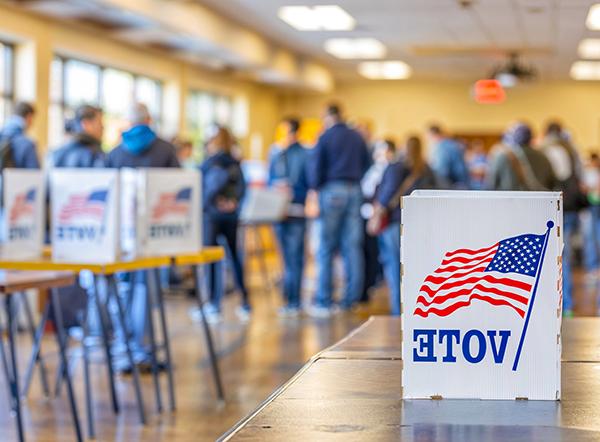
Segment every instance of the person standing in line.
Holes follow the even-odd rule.
[[[49,167],[64,168],[86,168],[105,167],[106,156],[101,147],[104,128],[103,123],[103,114],[102,109],[94,106],[86,105],[81,105],[75,112],[75,116],[69,127],[72,136],[71,140],[61,147],[52,152],[49,159]]]
[[[572,243],[579,224],[579,212],[588,205],[587,197],[583,191],[582,164],[577,151],[570,141],[568,136],[559,122],[551,121],[546,128],[545,135],[540,145],[541,150],[549,160],[557,182],[553,190],[560,190],[563,194],[563,213],[564,245],[562,266],[563,278],[563,315],[570,318],[573,314],[573,303],[572,299],[573,283],[572,267],[573,263]]]
[[[35,115],[35,109],[31,104],[24,102],[20,102],[15,105],[13,114],[8,120],[0,132],[0,154],[2,162],[2,168],[6,167],[30,169],[39,169],[40,165],[36,147],[36,143],[26,134],[32,126]]]
[[[208,140],[206,147],[208,157],[200,167],[202,173],[204,246],[217,246],[222,240],[226,243],[228,254],[232,267],[236,284],[242,296],[242,304],[235,310],[239,320],[246,321],[250,319],[251,309],[248,292],[245,284],[243,266],[237,243],[240,210],[246,187],[240,163],[232,154],[235,144],[234,138],[226,128],[219,127],[215,135]],[[211,297],[209,303],[203,307],[208,320],[214,323],[221,320],[221,304],[224,291],[222,269],[221,265],[209,265],[208,280]]]
[[[329,317],[333,311],[332,306],[333,283],[332,278],[332,265],[334,255],[339,248],[343,257],[346,283],[344,295],[340,305],[343,310],[350,310],[358,300],[363,289],[364,273],[364,258],[362,248],[364,232],[360,211],[362,200],[360,182],[371,164],[371,159],[365,142],[360,134],[346,125],[339,106],[334,103],[326,107],[324,118],[325,131],[319,139],[313,151],[309,162],[308,173],[310,186],[319,191],[319,241],[317,254],[318,274],[318,289],[313,303],[307,312],[314,317]]]
[[[152,122],[152,118],[148,110],[147,106],[141,103],[137,103],[132,108],[128,117],[130,128],[122,133],[122,142],[109,153],[107,159],[107,167],[112,168],[121,168],[125,167],[140,168],[154,168],[158,167],[169,168],[181,167],[176,154],[176,149],[172,144],[157,136],[151,127]]]
[[[296,118],[289,118],[284,121],[286,129],[286,139],[283,147],[271,160],[269,168],[269,185],[284,192],[289,196],[290,204],[288,211],[288,217],[283,221],[275,225],[275,230],[283,257],[284,265],[283,290],[286,304],[279,312],[282,317],[296,317],[300,313],[301,303],[301,292],[304,266],[306,222],[304,209],[308,191],[308,186],[306,174],[307,152],[298,139],[300,124]]]
[[[589,206],[589,213],[588,222],[584,224],[584,248],[583,246],[585,267],[591,277],[592,282],[596,282],[599,276],[598,271],[600,267],[600,158],[595,151],[590,156],[583,173],[583,183],[586,189]]]
[[[407,140],[404,154],[402,160],[392,160],[386,170],[376,194],[376,203],[373,216],[369,222],[368,227],[369,232],[374,235],[378,234],[380,253],[380,258],[389,289],[391,315],[399,316],[401,312],[400,286],[401,282],[400,261],[401,234],[400,230],[401,220],[401,197],[409,194],[416,189],[432,189],[437,187],[436,176],[425,160],[420,138],[413,136]],[[396,155],[395,144],[389,144],[389,158],[393,159]],[[389,224],[380,231],[382,217],[387,217]]]
[[[545,155],[531,146],[533,136],[530,126],[519,122],[512,125],[504,134],[502,142],[491,149],[488,173],[486,180],[486,188],[490,190],[517,191],[536,191],[553,190],[557,182],[550,163]]]
[[[465,189],[469,188],[470,178],[469,171],[465,162],[463,147],[455,140],[445,134],[441,127],[437,125],[432,125],[427,129],[427,134],[431,148],[431,166],[445,187],[456,189]]]
[[[128,115],[129,130],[122,132],[122,142],[108,154],[106,164],[107,168],[176,168],[180,167],[175,148],[172,144],[157,136],[151,127],[152,118],[146,105],[137,102],[132,107]],[[133,287],[133,296],[131,308],[128,312],[128,319],[134,335],[136,364],[138,362],[143,370],[150,370],[150,354],[146,345],[148,340],[147,293],[151,288],[146,285],[146,274],[143,270],[135,273],[135,287]],[[127,372],[132,369],[125,364],[115,367],[119,370]],[[134,278],[132,273],[122,275],[124,279],[131,282]],[[154,285],[155,278],[148,278],[151,285]],[[165,368],[161,362],[160,369]],[[158,290],[157,286],[152,288]]]

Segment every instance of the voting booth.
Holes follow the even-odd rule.
[[[111,262],[117,260],[120,254],[118,222],[119,214],[119,172],[115,170],[83,169],[57,169],[50,172],[52,258],[57,261],[100,262]]]
[[[403,395],[405,399],[430,398],[559,400],[561,392],[560,379],[562,282],[561,277],[562,229],[562,198],[559,192],[484,192],[418,191],[402,199],[402,228],[401,251],[402,287]]]
[[[2,173],[2,193],[3,203],[1,256],[5,258],[16,259],[26,259],[38,257],[42,254],[45,224],[45,182],[43,172],[35,170],[13,169],[5,169]]]
[[[167,169],[122,169],[121,178],[121,245],[124,252],[129,255],[146,256],[197,252],[201,245],[201,180],[199,172],[195,170]]]

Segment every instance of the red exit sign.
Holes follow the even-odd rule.
[[[502,103],[506,98],[506,94],[504,89],[498,80],[492,79],[484,79],[476,82],[473,89],[473,95],[476,102],[482,104],[495,104]]]

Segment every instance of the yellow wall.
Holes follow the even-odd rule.
[[[38,141],[41,152],[47,148],[50,63],[55,52],[127,70],[163,81],[165,89],[164,112],[167,127],[171,135],[178,131],[185,131],[185,104],[187,92],[192,89],[200,89],[227,94],[235,99],[246,99],[250,113],[248,136],[241,140],[246,153],[251,139],[263,139],[263,156],[272,138],[279,118],[279,96],[276,89],[237,77],[232,73],[214,72],[172,57],[165,53],[133,47],[111,39],[100,33],[76,28],[9,7],[0,5],[0,37],[15,42],[17,50],[17,99],[34,101],[39,112],[31,135]]]
[[[436,81],[397,81],[366,81],[338,84],[335,93],[329,95],[303,94],[287,94],[282,104],[283,113],[294,113],[303,117],[319,116],[323,105],[328,101],[335,100],[343,105],[349,118],[370,118],[374,122],[376,135],[403,137],[412,132],[421,132],[432,120],[445,125],[449,130],[463,133],[476,132],[500,132],[510,121],[522,118],[532,123],[536,130],[540,130],[547,119],[557,117],[571,130],[577,144],[584,150],[600,148],[600,84],[569,81],[559,82],[542,82],[521,86],[509,91],[505,103],[497,105],[481,105],[474,102],[470,94],[471,84],[466,82]]]

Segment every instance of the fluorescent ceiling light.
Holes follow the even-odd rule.
[[[380,41],[372,38],[333,38],[335,39],[330,39],[325,42],[325,50],[330,54],[338,58],[345,59],[376,59],[383,58],[386,53],[386,48]]]
[[[585,39],[580,42],[578,49],[578,53],[581,58],[588,59],[600,59],[600,39]]]
[[[360,74],[367,78],[372,79],[399,80],[409,78],[413,70],[407,64],[401,61],[384,61],[382,62],[373,61],[369,62],[363,62],[360,64],[358,69]]]
[[[343,9],[336,5],[318,5],[316,6],[284,6],[279,9],[278,14],[279,18],[298,30],[305,31],[345,31],[354,29],[356,22],[354,18]]]
[[[600,62],[596,61],[576,61],[572,66],[570,72],[571,77],[576,80],[600,80]]]
[[[591,30],[600,30],[600,3],[596,3],[590,7],[586,21],[586,26]]]

